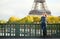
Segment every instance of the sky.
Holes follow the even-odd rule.
[[[33,1],[35,0],[0,0],[0,19],[8,19],[12,16],[16,16],[17,17],[22,18],[28,15],[30,10],[32,9]],[[59,3],[60,5],[60,0],[46,0],[46,4],[48,8],[51,12],[52,15],[56,16],[60,16],[60,7]]]

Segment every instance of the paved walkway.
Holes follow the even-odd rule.
[[[0,38],[1,39],[60,39],[60,38]]]

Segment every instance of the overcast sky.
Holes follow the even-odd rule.
[[[10,16],[14,16],[22,18],[28,15],[30,10],[31,10],[33,2],[33,0],[0,0],[0,19],[9,19]],[[46,0],[46,4],[49,10],[51,11],[52,15],[59,16],[60,16],[60,0]]]

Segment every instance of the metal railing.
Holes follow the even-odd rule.
[[[39,24],[0,24],[0,37],[43,37],[43,33],[41,32],[43,32],[41,28],[41,25]],[[47,36],[45,37],[60,37],[60,24],[47,24]]]

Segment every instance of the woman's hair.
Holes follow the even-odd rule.
[[[45,14],[45,17],[47,17],[47,14]]]

